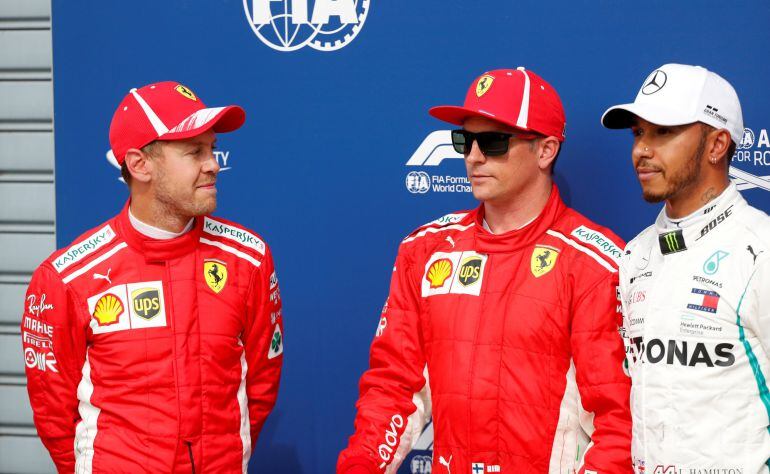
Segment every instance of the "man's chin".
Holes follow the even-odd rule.
[[[658,203],[662,202],[666,200],[668,196],[663,193],[655,193],[650,191],[642,190],[642,195],[644,200],[649,203]]]

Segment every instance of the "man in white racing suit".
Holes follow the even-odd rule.
[[[728,178],[730,160],[744,132],[740,102],[734,88],[720,76],[701,67],[667,64],[653,71],[644,82],[634,102],[609,108],[601,118],[605,128],[631,128],[634,138],[631,158],[646,202],[666,202],[654,224],[643,231],[627,245],[620,269],[620,284],[629,369],[633,383],[631,401],[633,424],[632,455],[636,473],[669,474],[709,473],[730,474],[770,473],[770,397],[767,380],[770,370],[770,218],[748,204]]]

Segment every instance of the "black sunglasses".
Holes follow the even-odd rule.
[[[517,138],[529,140],[539,137],[535,134],[523,133],[512,133],[489,131],[476,133],[461,129],[451,131],[452,143],[455,151],[466,156],[471,152],[473,141],[477,141],[480,151],[486,156],[499,156],[508,152],[511,138]]]

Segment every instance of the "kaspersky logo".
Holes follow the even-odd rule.
[[[659,235],[659,243],[661,251],[663,255],[683,251],[687,249],[684,240],[682,230],[677,230],[675,231],[669,232]]]

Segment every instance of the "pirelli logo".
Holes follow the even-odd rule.
[[[220,236],[229,239],[254,250],[262,255],[265,255],[265,245],[263,241],[253,234],[245,230],[205,217],[203,230],[210,234]]]
[[[662,254],[665,255],[687,250],[682,230],[675,230],[675,231],[664,233],[659,235],[659,243]]]

